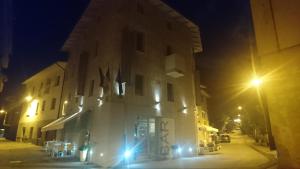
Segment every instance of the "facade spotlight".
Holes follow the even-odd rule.
[[[124,153],[124,157],[127,159],[131,157],[132,153],[132,151],[130,150],[126,150]]]
[[[180,147],[178,147],[177,151],[180,155],[182,152],[182,148]]]
[[[25,99],[28,103],[29,102],[33,99],[32,96],[28,95],[30,96],[26,96]]]
[[[251,84],[252,86],[259,87],[262,83],[262,79],[258,78],[254,78],[253,80],[252,78]]]

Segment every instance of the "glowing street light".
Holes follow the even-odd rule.
[[[238,106],[238,110],[242,110],[244,108],[242,106]]]
[[[6,110],[1,109],[0,112],[1,114],[6,112],[4,111]]]
[[[255,77],[257,78],[252,79],[251,84],[252,86],[259,87],[262,83],[262,79]]]

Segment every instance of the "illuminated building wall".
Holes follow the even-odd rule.
[[[263,84],[263,88],[267,94],[267,98],[270,114],[271,125],[278,153],[279,163],[280,168],[300,168],[300,148],[298,143],[300,138],[299,133],[300,108],[299,104],[300,86],[300,80],[299,82],[300,72],[299,66],[300,60],[299,56],[300,52],[300,24],[299,20],[300,16],[300,1],[296,0],[251,0],[252,13],[256,38],[258,57],[260,59],[262,67],[262,73],[267,74],[266,79],[267,82]]]
[[[170,158],[171,146],[177,144],[186,147],[181,151],[191,150],[191,153],[196,154],[196,147],[198,143],[197,128],[197,112],[195,94],[195,85],[194,80],[199,77],[194,75],[195,70],[194,53],[202,51],[198,27],[160,1],[155,0],[143,1],[114,1],[113,5],[107,1],[98,4],[93,0],[81,19],[77,24],[62,48],[70,54],[67,67],[67,77],[63,100],[69,100],[66,109],[66,115],[74,114],[76,108],[80,105],[79,100],[83,100],[83,114],[79,117],[66,123],[62,132],[66,141],[73,142],[79,146],[87,142],[93,145],[90,160],[105,166],[116,165],[124,156],[130,156],[132,150],[137,148],[136,160],[147,158],[153,159]],[[82,55],[88,60],[83,62]],[[86,68],[86,73],[80,72]],[[119,88],[118,82],[123,83]]]
[[[35,74],[29,78],[24,81],[23,84],[26,88],[22,98],[21,98],[23,106],[20,118],[17,134],[17,140],[22,141],[26,141],[41,145],[42,141],[46,140],[55,139],[55,131],[51,133],[42,133],[41,128],[54,120],[58,118],[58,114],[60,106],[60,99],[62,90],[62,86],[64,78],[64,74],[63,70],[66,64],[65,62],[57,62]]]

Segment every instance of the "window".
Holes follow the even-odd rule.
[[[39,89],[38,94],[39,98],[42,94],[43,86],[43,82],[42,82]]]
[[[39,127],[37,131],[37,138],[41,138],[42,136],[41,127]]]
[[[33,87],[32,90],[31,95],[34,96],[35,91],[35,87]]]
[[[59,86],[60,82],[60,76],[58,76],[56,77],[55,86]]]
[[[145,50],[145,40],[144,33],[140,32],[136,32],[136,50],[142,52],[146,51]]]
[[[168,30],[170,31],[173,30],[172,23],[168,21],[166,25]]]
[[[171,46],[169,45],[167,45],[166,48],[166,56],[173,54],[173,50]]]
[[[51,110],[55,109],[56,103],[56,98],[53,98],[51,102]]]
[[[50,91],[51,79],[48,78],[46,82],[45,89],[44,93],[47,94],[49,94]]]
[[[37,115],[38,113],[39,103],[37,103],[36,110],[35,114]]]
[[[30,127],[29,139],[32,139],[33,135],[34,128],[32,127]]]
[[[89,92],[89,96],[93,96],[94,88],[94,80],[91,80],[90,85]]]
[[[174,93],[173,84],[169,83],[167,83],[167,97],[168,101],[173,102],[174,100]]]
[[[137,12],[141,14],[144,14],[144,7],[139,1],[137,4]]]
[[[144,85],[144,77],[141,75],[136,75],[135,78],[135,94],[139,96],[143,96],[144,92],[143,90],[145,89],[143,89]]]
[[[26,131],[26,127],[23,127],[22,130],[22,136],[25,137]]]
[[[42,111],[44,111],[45,110],[46,102],[47,101],[43,100],[42,105]]]

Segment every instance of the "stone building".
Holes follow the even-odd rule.
[[[271,124],[271,128],[274,136],[278,154],[280,168],[287,169],[300,168],[300,152],[299,141],[300,137],[299,133],[300,123],[299,125],[300,115],[299,111],[300,109],[299,101],[300,91],[300,68],[299,66],[300,60],[299,56],[300,52],[300,24],[299,20],[300,16],[300,0],[251,0],[252,13],[257,47],[257,53],[260,60],[262,69],[260,73],[264,76],[264,81],[263,88],[267,96],[267,101],[269,109]]]
[[[194,56],[202,51],[199,29],[196,25],[159,0],[120,0],[108,1],[92,0],[62,48],[70,54],[66,70],[65,88],[61,102],[67,103],[58,120],[44,128],[59,129],[59,138],[65,141],[74,143],[79,147],[88,143],[91,147],[88,159],[104,166],[111,166],[118,165],[124,158],[131,158],[131,160],[160,159],[170,158],[173,145],[178,145],[183,154],[190,155],[196,155],[198,145],[201,141],[198,135],[199,130],[197,124],[199,118],[207,118],[207,115],[198,115],[201,108],[196,102],[197,92],[201,91],[198,71],[195,68]],[[200,86],[196,89],[195,84]]]
[[[64,77],[64,71],[66,64],[65,62],[56,62],[37,73],[32,76],[24,81],[23,84],[25,87],[25,92],[23,96],[23,106],[18,127],[17,136],[17,140],[22,141],[30,142],[41,145],[43,141],[56,139],[56,131],[54,130],[42,132],[41,128],[58,118],[59,112],[62,107],[60,102],[62,93]]]

